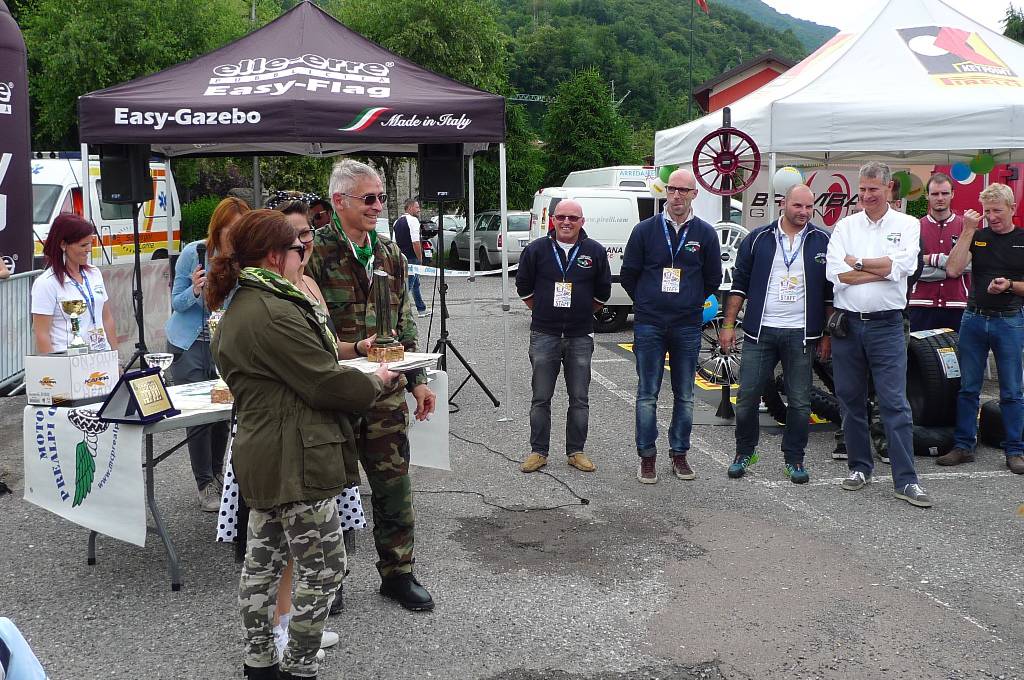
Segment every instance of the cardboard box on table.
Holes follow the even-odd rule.
[[[63,354],[31,355],[25,357],[25,377],[27,401],[33,405],[74,405],[99,401],[111,392],[119,376],[118,352],[111,350],[70,356]]]

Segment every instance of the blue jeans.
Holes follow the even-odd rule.
[[[656,457],[657,427],[657,405],[665,364],[665,354],[669,353],[669,366],[673,397],[672,416],[669,431],[669,445],[671,454],[684,454],[690,449],[690,436],[692,428],[694,379],[701,340],[701,329],[699,325],[664,328],[650,324],[634,324],[634,351],[638,381],[636,408],[635,438],[638,454],[642,457]]]
[[[416,308],[418,312],[426,311],[426,306],[421,294],[420,287],[420,280],[418,274],[408,274],[408,289],[412,292]],[[409,260],[409,264],[416,265],[420,265],[420,260],[413,258]]]
[[[965,310],[962,320],[959,338],[959,361],[961,372],[961,388],[958,395],[954,446],[971,451],[975,448],[980,394],[989,350],[993,352],[997,364],[1000,395],[1000,408],[1006,435],[1003,445],[1007,456],[1024,454],[1024,443],[1021,436],[1024,425],[1024,399],[1022,395],[1022,338],[1024,334],[1024,317],[1020,313],[1011,317],[986,317]]]
[[[532,367],[532,397],[530,413],[530,441],[531,451],[547,456],[549,451],[551,422],[551,401],[561,366],[565,367],[565,380],[569,402],[566,420],[565,446],[567,455],[583,451],[588,433],[589,409],[589,389],[591,378],[591,360],[594,348],[594,339],[589,336],[564,338],[531,330],[529,354]]]
[[[747,456],[754,453],[759,440],[759,405],[765,385],[773,379],[775,366],[781,361],[785,378],[787,401],[786,426],[783,433],[782,446],[785,462],[802,465],[809,434],[810,394],[812,382],[812,363],[817,341],[804,342],[804,328],[791,329],[762,327],[758,341],[747,338],[743,345],[743,354],[740,369],[740,387],[736,410],[736,451],[738,456]]]
[[[862,320],[848,313],[849,331],[846,338],[834,337],[832,343],[834,381],[841,408],[843,429],[849,457],[848,464],[850,470],[870,474],[873,469],[872,447],[869,435],[867,403],[869,371],[873,380],[881,420],[885,430],[894,484],[897,488],[918,482],[913,459],[913,430],[912,413],[906,395],[907,353],[902,312],[896,311],[884,319]]]

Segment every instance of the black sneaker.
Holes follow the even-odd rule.
[[[897,487],[894,491],[894,496],[899,499],[904,500],[912,505],[919,507],[931,507],[932,503],[924,488],[916,484],[908,484],[902,487]]]
[[[848,453],[844,441],[837,441],[834,449],[832,453],[832,458],[835,460],[848,460]]]

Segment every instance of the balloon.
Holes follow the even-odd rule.
[[[924,182],[915,174],[911,173],[910,176],[911,184],[911,188],[906,198],[911,201],[916,200],[922,197],[924,193]]]
[[[960,182],[964,183],[972,173],[972,171],[968,164],[961,162],[957,162],[952,165],[950,169],[950,174],[952,178]]]
[[[667,192],[665,186],[665,182],[659,178],[654,178],[648,182],[648,188],[652,196],[656,199],[663,199],[667,197]]]
[[[669,180],[670,174],[680,167],[676,164],[672,165],[667,165],[660,168],[658,177],[663,183],[667,184]]]
[[[901,198],[905,197],[909,194],[911,187],[911,181],[910,174],[906,171],[899,171],[892,174],[892,178],[896,183],[897,195]]]
[[[804,181],[802,175],[798,169],[790,166],[786,166],[777,170],[773,178],[773,187],[776,194],[785,194],[788,189]]]
[[[970,170],[977,174],[983,175],[987,174],[993,170],[995,166],[995,158],[990,154],[984,153],[979,154],[970,161],[969,166]]]
[[[717,298],[714,294],[710,294],[703,305],[703,323],[707,323],[716,317],[719,310],[719,302]]]

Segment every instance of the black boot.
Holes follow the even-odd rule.
[[[341,613],[344,609],[343,594],[343,584],[339,584],[333,601],[329,610],[329,616],[333,616]]]
[[[310,676],[299,676],[283,671],[278,671],[278,673],[273,680],[317,680],[318,675]]]
[[[434,603],[430,594],[411,573],[402,573],[383,579],[379,591],[384,596],[394,600],[407,609],[413,611],[428,611],[434,609]]]
[[[279,665],[277,664],[267,667],[253,667],[243,664],[243,676],[249,680],[278,680],[279,676]]]

